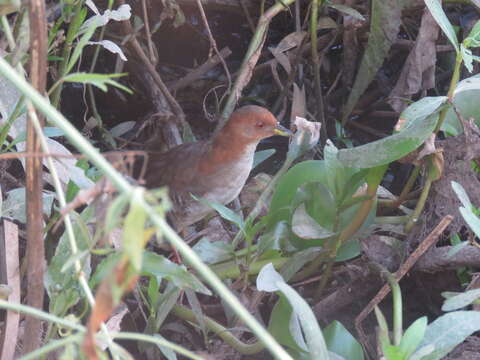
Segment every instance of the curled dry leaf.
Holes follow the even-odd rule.
[[[319,142],[321,123],[317,122],[313,122],[309,121],[304,118],[300,117],[296,117],[293,126],[296,130],[295,136],[293,137],[291,146],[293,145],[299,147],[303,152],[308,150],[312,148]]]

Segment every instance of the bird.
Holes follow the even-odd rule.
[[[252,169],[255,150],[259,142],[263,139],[274,135],[291,136],[291,131],[282,126],[273,114],[266,108],[255,105],[245,105],[233,112],[223,127],[208,140],[186,143],[174,147],[163,153],[147,150],[148,160],[146,165],[145,184],[146,188],[158,188],[166,185],[173,207],[169,214],[169,218],[178,232],[184,231],[187,227],[196,223],[215,210],[203,202],[198,201],[199,198],[212,202],[216,202],[225,205],[233,201],[239,194],[245,184]]]

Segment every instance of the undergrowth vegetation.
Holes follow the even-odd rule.
[[[441,259],[447,262],[462,254],[479,250],[480,227],[478,196],[460,182],[463,170],[478,181],[478,103],[480,75],[471,75],[480,59],[475,53],[480,44],[480,20],[461,35],[438,0],[424,0],[419,10],[407,1],[356,1],[282,0],[243,4],[250,24],[247,49],[235,66],[218,58],[220,53],[210,31],[203,7],[214,6],[218,2],[162,0],[159,4],[72,0],[56,1],[32,0],[29,5],[13,0],[0,1],[1,30],[0,63],[1,167],[0,173],[2,223],[1,232],[2,280],[0,307],[4,311],[2,359],[108,359],[210,359],[347,359],[384,358],[389,360],[442,359],[480,328],[480,313],[476,310],[480,297],[474,274],[480,254],[451,266],[460,285],[443,293],[442,312],[433,317],[407,314],[402,305],[409,295],[398,284],[408,272],[437,269],[427,261],[439,239],[450,244]],[[208,34],[209,59],[217,58],[226,74],[214,73],[216,82],[198,103],[217,109],[219,128],[240,101],[261,103],[279,114],[291,108],[290,125],[295,131],[280,167],[254,187],[254,200],[233,208],[200,198],[222,218],[222,224],[209,232],[207,226],[193,234],[194,244],[179,236],[166,219],[172,206],[166,188],[146,190],[131,172],[132,158],[145,149],[143,137],[130,141],[127,134],[147,132],[154,121],[168,147],[173,139],[189,140],[202,133],[183,110],[192,95],[177,95],[174,71],[157,65],[162,50],[153,41],[167,23],[176,30],[189,19],[182,7],[195,6]],[[447,88],[428,92],[423,88],[408,94],[396,91],[393,130],[379,139],[358,140],[349,126],[356,121],[363,97],[388,59],[392,47],[401,34],[402,11],[413,10],[434,29],[440,28],[450,59]],[[138,72],[151,75],[147,83],[161,95],[151,120],[139,126],[134,120],[113,123],[104,110],[100,90],[128,102],[142,90],[124,63],[137,61],[143,65]],[[341,51],[349,52],[349,31],[364,23],[368,32],[361,56],[334,117],[328,99],[339,78],[331,79],[325,59],[343,35]],[[365,294],[342,299],[352,289],[335,270],[340,268],[358,284],[373,276],[384,284],[375,297]],[[332,303],[362,304],[349,323],[321,316],[327,299]],[[250,84],[262,75],[256,66],[259,58],[273,74],[268,83],[280,83],[274,97]],[[396,196],[388,188],[393,166],[408,163],[409,173]],[[294,17],[296,24],[278,39],[265,43],[280,16]],[[448,189],[455,213],[434,213],[433,196]],[[389,246],[387,255],[369,255],[370,238]],[[263,166],[276,151],[271,149],[256,151],[255,168]],[[77,102],[89,107],[72,120],[65,116]],[[148,19],[150,6],[160,8],[161,20],[154,26]],[[207,81],[207,69],[196,76],[187,73],[180,81]],[[419,30],[411,48],[414,58],[425,34]],[[448,146],[466,151],[457,157]],[[391,300],[378,305],[391,292]],[[27,320],[21,325],[18,313]],[[435,37],[428,46],[437,46]]]

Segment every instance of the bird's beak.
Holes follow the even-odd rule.
[[[279,123],[278,122],[276,126],[274,129],[274,133],[275,135],[286,136],[291,136],[293,135],[292,131],[291,131],[283,126]]]

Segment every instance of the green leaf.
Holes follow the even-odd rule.
[[[182,289],[188,288],[206,295],[211,295],[210,290],[203,285],[185,266],[176,264],[162,256],[145,250],[143,262],[141,271],[142,275],[150,275],[155,276],[159,279],[164,278],[171,282],[179,288]]]
[[[287,248],[289,243],[288,241],[291,234],[289,227],[286,221],[282,220],[274,223],[273,229],[262,234],[258,241],[259,248],[258,249],[258,253],[261,254],[268,250],[282,250],[287,251],[292,249]]]
[[[131,199],[129,211],[125,219],[122,234],[122,242],[125,255],[127,256],[136,272],[140,272],[142,265],[142,260],[145,242],[144,235],[146,218],[146,214],[142,206],[144,189],[139,187],[134,189]]]
[[[415,112],[408,108],[403,114],[409,116],[411,121],[408,124],[401,132],[373,142],[364,145],[349,149],[343,149],[338,152],[338,158],[347,166],[362,168],[370,168],[391,163],[391,162],[399,159],[418,148],[430,136],[436,125],[438,120],[438,112],[441,104],[447,99],[442,97],[442,101],[434,100],[436,107],[432,107],[430,101],[424,101],[425,98],[416,103]],[[426,106],[423,108],[418,108],[419,104]]]
[[[451,184],[452,188],[461,202],[464,207],[470,209],[472,208],[472,204],[470,200],[468,195],[462,186],[462,185],[457,182],[451,180]]]
[[[475,301],[480,298],[480,289],[471,289],[473,290],[468,290],[455,296],[449,298],[443,303],[442,310],[446,312],[460,309],[465,307],[471,304]]]
[[[401,352],[405,359],[409,359],[409,358],[419,346],[424,336],[427,326],[428,318],[424,316],[418,319],[413,323],[410,326],[405,332],[401,339],[399,347]]]
[[[294,316],[292,307],[285,296],[280,292],[278,301],[274,306],[271,313],[268,328],[269,333],[281,344],[297,351],[302,352],[306,352],[307,348],[302,335],[298,322],[298,318]]]
[[[72,257],[72,253],[70,243],[66,232],[64,232],[61,237],[55,250],[55,254],[50,260],[44,280],[44,285],[49,297],[49,310],[56,315],[63,316],[69,309],[80,301],[84,297],[84,293],[81,289],[78,280],[78,276],[74,268],[70,268],[62,272],[65,265]],[[87,223],[94,218],[94,208],[91,205],[83,210],[80,216],[83,222]],[[83,236],[77,236],[76,240],[79,254],[89,249],[89,245]],[[82,270],[87,280],[90,275],[90,256],[87,256],[82,263]],[[78,222],[74,221],[73,225],[74,235],[80,234],[80,228]]]
[[[435,320],[428,326],[423,340],[420,345],[422,347],[430,345],[433,345],[435,349],[432,353],[426,356],[422,357],[422,360],[435,360],[440,359],[447,355],[453,348],[464,341],[469,336],[475,332],[480,330],[480,312],[472,311],[457,311],[445,314]]]
[[[452,181],[452,187],[461,201],[464,206],[459,208],[461,214],[467,224],[475,234],[478,237],[480,237],[480,218],[474,213],[472,205],[465,191],[462,186],[458,183]]]
[[[304,204],[301,204],[295,211],[292,218],[292,231],[298,236],[304,239],[325,239],[335,235],[335,233],[323,227],[314,220],[307,212]]]
[[[197,197],[193,195],[192,196],[194,199],[210,207],[218,212],[222,218],[235,224],[242,230],[244,229],[244,220],[242,216],[220,203]]]
[[[361,248],[360,243],[358,239],[352,239],[341,246],[337,252],[337,255],[335,261],[338,262],[346,261],[354,258],[360,255],[361,253]]]
[[[254,159],[252,169],[256,168],[258,165],[276,153],[276,149],[268,149],[264,150],[255,152],[254,157]]]
[[[280,178],[275,191],[272,197],[270,209],[279,209],[289,207],[297,193],[297,189],[302,185],[308,182],[318,181],[324,184],[327,183],[327,175],[325,169],[325,163],[321,160],[309,160],[297,164],[290,169]]]
[[[288,300],[294,311],[294,314],[297,316],[303,331],[311,359],[325,360],[329,359],[327,348],[320,328],[313,312],[305,300],[291,287],[284,281],[280,274],[276,271],[271,263],[264,266],[257,277],[257,287],[259,291],[280,291]]]
[[[80,57],[84,48],[93,35],[97,27],[96,23],[91,25],[80,39],[75,47],[71,57],[70,58],[65,70],[65,74],[71,73],[70,72]]]
[[[9,191],[5,194],[6,198],[1,204],[1,215],[18,221],[22,223],[26,224],[26,193],[25,188],[17,188]],[[51,215],[53,201],[55,200],[55,193],[50,191],[45,190],[42,191],[43,213],[45,216],[50,217]]]
[[[125,86],[111,79],[121,77],[127,75],[126,73],[103,74],[93,73],[88,73],[80,72],[66,75],[61,79],[65,82],[74,82],[94,85],[106,93],[108,89],[107,84],[118,88],[130,94],[133,94],[132,90]]]
[[[334,321],[326,327],[323,331],[328,350],[333,352],[341,356],[346,359],[351,360],[363,360],[364,356],[362,346],[358,342],[341,323],[337,321]]]
[[[212,242],[203,236],[192,248],[202,261],[208,264],[213,264],[221,262],[232,258],[234,250],[231,244],[228,244],[222,241],[218,241]]]
[[[374,0],[370,3],[372,8],[371,13],[370,29],[367,47],[364,53],[357,75],[348,99],[343,111],[342,120],[343,125],[349,116],[360,98],[371,82],[382,65],[393,43],[397,40],[397,36],[400,28],[402,11],[405,6],[410,0]]]
[[[438,0],[425,0],[425,3],[434,19],[438,24],[449,40],[455,48],[457,53],[459,52],[459,43],[454,29],[452,25],[448,19],[442,8],[441,2]]]

